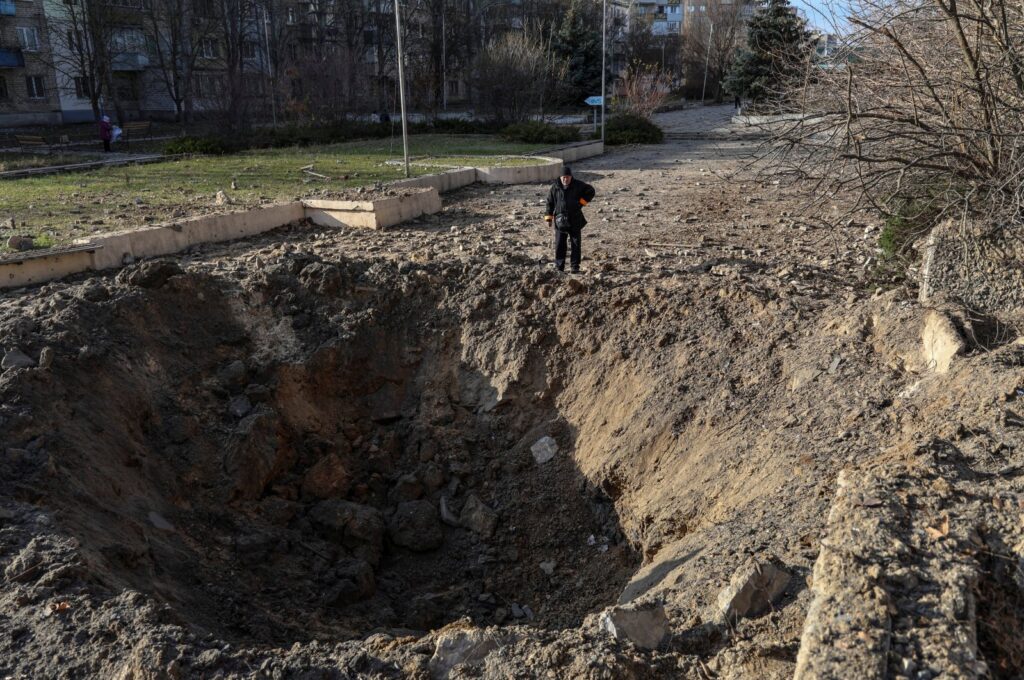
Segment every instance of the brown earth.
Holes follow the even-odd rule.
[[[0,301],[0,326],[11,361],[19,348],[35,366],[8,368],[0,378],[4,457],[0,464],[1,672],[10,677],[216,678],[467,677],[678,678],[779,678],[793,675],[814,585],[812,578],[840,470],[902,473],[919,447],[990,420],[1022,381],[1011,333],[973,336],[986,325],[953,307],[930,312],[917,306],[911,289],[876,290],[870,274],[875,241],[870,221],[829,226],[827,216],[801,216],[801,197],[743,169],[755,142],[738,139],[623,149],[577,165],[577,174],[599,190],[588,214],[583,275],[565,276],[550,269],[543,186],[472,187],[446,196],[442,214],[385,233],[297,225],[251,240],[196,249],[172,262],[144,262],[119,272],[7,293]],[[719,592],[750,558],[776,557],[794,577],[766,614],[724,622],[714,606]],[[671,636],[650,652],[602,634],[592,614],[611,604],[664,601]],[[486,657],[446,673],[429,664],[439,640],[461,633],[495,647]],[[1011,677],[1019,652],[1006,636],[983,635],[982,654]],[[664,116],[668,129],[707,131],[726,117],[715,110]],[[1012,425],[985,445],[1001,458],[995,472],[1019,463]],[[913,677],[955,675],[964,668],[934,660],[915,664]],[[1001,576],[980,594],[981,601],[1006,600],[1014,579]],[[530,447],[547,435],[559,444],[553,460],[537,463]],[[1013,630],[1020,610],[1011,607],[990,618]],[[911,648],[887,646],[895,673]]]

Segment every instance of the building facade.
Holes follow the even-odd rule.
[[[57,124],[61,121],[60,104],[49,45],[43,0],[0,0],[0,126]]]

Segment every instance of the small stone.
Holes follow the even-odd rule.
[[[439,502],[441,520],[446,524],[453,527],[459,527],[460,523],[459,518],[452,513],[447,506],[446,498],[442,496]]]
[[[320,499],[337,498],[343,497],[349,489],[351,478],[348,470],[341,458],[333,453],[325,455],[310,468],[303,479],[302,492],[304,496]]]
[[[148,515],[148,520],[154,527],[163,531],[174,531],[174,526],[161,515],[152,510]]]
[[[233,203],[232,199],[222,190],[221,190],[216,193],[215,198],[215,205],[220,206],[229,205]]]
[[[531,451],[537,464],[544,464],[552,460],[558,451],[558,446],[556,441],[548,435],[536,441],[531,447]]]
[[[408,474],[399,478],[391,490],[388,495],[389,502],[393,504],[420,499],[423,495],[423,486],[415,474]]]
[[[552,560],[540,562],[539,567],[546,575],[551,576],[553,575],[557,565],[557,561]]]
[[[645,605],[628,605],[611,607],[602,612],[599,619],[601,628],[619,640],[627,640],[639,648],[656,649],[668,635],[668,621],[663,605],[659,603],[649,603]]]
[[[471,495],[464,504],[460,519],[461,525],[473,531],[483,537],[488,538],[494,534],[498,520],[497,513],[481,501],[476,495]]]
[[[13,368],[29,368],[35,366],[35,362],[28,356],[20,350],[15,348],[5,353],[3,358],[0,362],[0,368],[7,370]]]
[[[233,397],[231,400],[228,407],[230,414],[237,418],[243,418],[252,411],[252,405],[248,397],[244,395]]]
[[[52,366],[55,354],[53,349],[50,347],[45,347],[40,351],[39,367],[43,369],[48,369]]]
[[[32,237],[21,235],[12,235],[7,242],[7,247],[12,250],[17,251],[26,251],[34,248],[34,240]]]
[[[512,616],[517,619],[525,618],[525,613],[521,607],[516,603],[512,603],[510,608]]]

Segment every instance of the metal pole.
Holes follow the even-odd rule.
[[[447,112],[447,89],[446,66],[446,33],[445,10],[445,4],[442,3],[441,13],[442,33],[442,92],[443,110]]]
[[[396,23],[396,39],[399,85],[403,142],[405,173],[406,178],[410,177],[410,173],[407,124],[405,94],[404,77],[404,56],[402,45],[400,13],[399,0],[394,0],[395,15]]]
[[[267,68],[270,79],[270,95],[272,107],[273,125],[275,129],[277,127],[276,104],[276,98],[274,90],[274,84],[273,69],[270,52],[269,31],[269,15],[265,4],[263,7],[265,20],[264,25],[265,51],[267,62]]]
[[[606,37],[607,33],[606,29],[607,19],[607,0],[602,0],[602,62],[601,85],[601,139],[603,144],[605,137],[605,119],[606,105],[605,101],[606,93]]]
[[[702,92],[702,105],[705,100],[707,79],[708,73],[710,54],[711,47],[713,36],[714,25],[712,21],[709,34],[709,40],[707,52],[703,87]]]

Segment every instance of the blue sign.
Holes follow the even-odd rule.
[[[603,96],[591,96],[586,99],[585,102],[587,105],[594,106],[601,106],[603,102]]]

